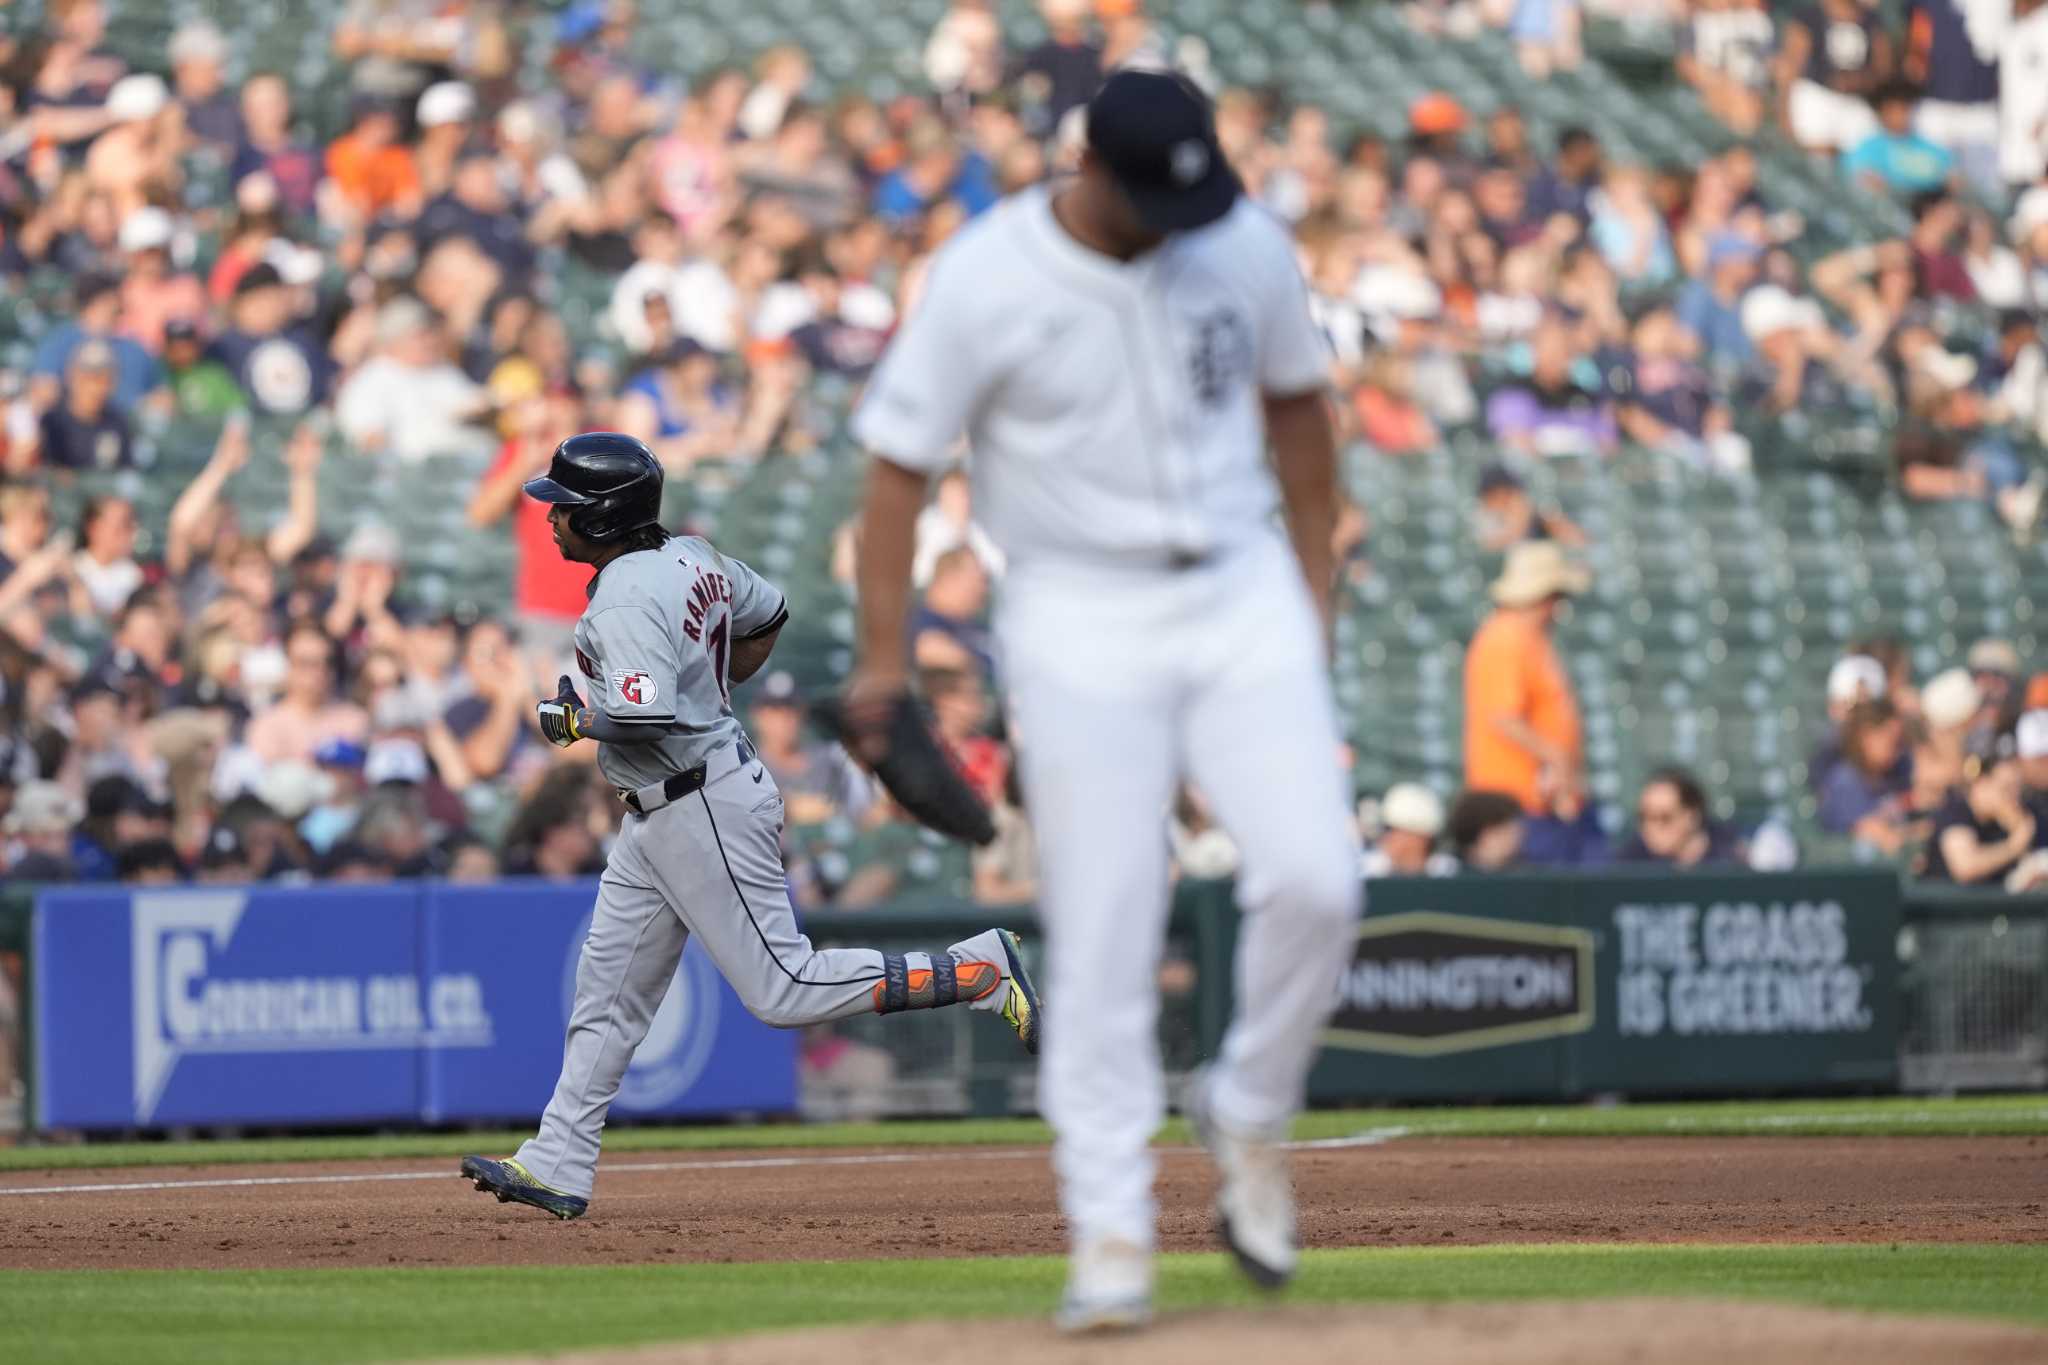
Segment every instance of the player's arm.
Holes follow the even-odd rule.
[[[905,690],[908,674],[906,629],[917,517],[923,506],[930,476],[954,460],[954,447],[989,379],[981,368],[989,347],[973,311],[986,290],[979,289],[959,256],[942,251],[935,259],[924,288],[893,341],[854,418],[854,434],[872,454],[857,538],[858,642],[859,662],[848,689],[848,702],[879,699]]]
[[[585,704],[568,675],[560,675],[556,695],[537,704],[537,719],[543,737],[556,747],[566,747],[580,740],[590,739],[609,744],[642,744],[658,742],[667,732],[668,726],[660,722],[626,720],[612,717]]]
[[[732,639],[726,679],[731,684],[745,683],[765,665],[788,618],[787,601],[777,588],[745,562],[731,556],[721,555],[732,594]]]
[[[859,603],[859,687],[870,697],[901,690],[907,681],[906,642],[911,570],[915,544],[915,523],[925,501],[928,475],[879,456],[871,460],[862,514],[856,578]]]
[[[670,694],[681,671],[673,635],[664,619],[643,603],[633,602],[602,609],[584,618],[592,653],[601,662],[594,670],[592,698],[585,704],[567,674],[559,679],[557,695],[539,704],[538,715],[543,737],[561,748],[584,738],[619,744],[648,744],[663,739],[675,722],[675,698]]]
[[[1308,293],[1289,234],[1275,222],[1260,219],[1247,256],[1260,302],[1258,375],[1266,427],[1289,535],[1327,636],[1330,628],[1335,571],[1333,537],[1339,505],[1336,434],[1327,392],[1331,361],[1327,341],[1311,314]]]
[[[729,679],[732,684],[744,683],[757,674],[767,662],[772,653],[783,625],[779,622],[766,630],[751,636],[743,636],[733,642],[729,665]]]
[[[1327,633],[1331,619],[1331,596],[1335,581],[1334,536],[1338,506],[1336,436],[1327,397],[1321,388],[1292,396],[1265,395],[1265,420],[1290,539]]]

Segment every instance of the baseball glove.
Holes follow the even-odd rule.
[[[812,709],[816,723],[872,773],[911,817],[940,834],[976,845],[987,845],[996,837],[991,813],[934,733],[925,706],[906,691],[881,700],[850,706],[835,697],[820,702]]]

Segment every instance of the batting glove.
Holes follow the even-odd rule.
[[[579,714],[584,708],[584,702],[576,692],[569,675],[560,675],[556,697],[537,703],[538,725],[544,738],[555,747],[567,747],[585,736],[579,728]]]

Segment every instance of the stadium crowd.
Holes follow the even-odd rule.
[[[1530,497],[1526,472],[1545,461],[1605,458],[1624,440],[1719,479],[1750,477],[1743,413],[1844,410],[1894,421],[1897,486],[1910,498],[1983,500],[2022,535],[2040,514],[2048,368],[2033,302],[2048,273],[2045,88],[1999,77],[2048,42],[2048,7],[1916,0],[1898,32],[1858,0],[1769,8],[1754,0],[1582,7],[1674,38],[1679,75],[1740,135],[1777,126],[1833,175],[1909,205],[1910,232],[1799,264],[1800,220],[1765,202],[1747,143],[1685,168],[1615,158],[1581,127],[1539,147],[1512,103],[1477,115],[1443,92],[1413,102],[1403,137],[1339,136],[1320,107],[1216,81],[1198,45],[1166,43],[1138,0],[1042,0],[1043,42],[1014,51],[989,0],[955,0],[928,38],[924,91],[885,100],[826,88],[801,35],[692,82],[643,62],[631,0],[582,0],[531,21],[485,0],[349,0],[331,29],[331,59],[349,70],[346,111],[316,118],[284,72],[236,69],[231,42],[205,21],[179,26],[156,69],[133,68],[107,46],[105,0],[46,0],[42,22],[0,37],[0,271],[14,297],[60,278],[62,318],[0,382],[0,801],[4,875],[17,880],[575,876],[598,868],[619,809],[583,752],[554,753],[532,731],[532,701],[553,690],[586,575],[555,557],[542,510],[517,492],[566,433],[613,428],[642,436],[679,481],[701,462],[773,460],[802,437],[806,392],[824,376],[858,384],[915,298],[930,253],[964,222],[1079,155],[1079,110],[1108,67],[1174,60],[1213,89],[1221,138],[1252,196],[1294,226],[1347,437],[1370,459],[1407,459],[1452,426],[1482,425],[1497,459],[1472,471],[1478,539],[1505,560],[1467,670],[1464,794],[1405,783],[1360,803],[1369,872],[1410,874],[1608,861],[1786,866],[1799,852],[1786,828],[1725,829],[1693,774],[1660,768],[1628,811],[1597,811],[1584,789],[1576,700],[1546,630],[1580,582],[1581,528]],[[1002,838],[973,859],[906,824],[804,721],[805,680],[773,669],[744,702],[751,732],[789,799],[791,875],[803,904],[871,905],[917,881],[996,903],[1034,894],[1030,819],[1017,805],[984,613],[1001,565],[956,474],[941,482],[920,529],[912,648],[943,734],[1000,812]],[[1956,881],[2035,880],[2048,834],[2048,719],[2010,644],[1989,640],[1924,685],[1883,641],[1858,648],[1828,681],[1829,745],[1808,765],[1822,827]],[[469,460],[468,518],[517,542],[516,575],[503,602],[426,608],[410,590],[401,536],[367,523],[336,543],[324,534],[318,469],[337,445],[395,470],[451,455]],[[1505,28],[1532,77],[1583,61],[1577,0],[1415,1],[1406,14],[1429,32]],[[95,495],[63,526],[53,509],[82,476],[149,468],[167,423],[217,426],[212,455],[156,526],[120,493]],[[1189,791],[1172,819],[1177,864],[1191,876],[1229,872],[1235,853]],[[246,525],[223,493],[255,461],[281,465],[287,494],[268,525]],[[612,281],[596,328],[577,334],[558,302],[560,272]],[[1371,507],[1343,517],[1346,559],[1370,562]],[[2000,321],[1976,347],[1951,327],[1963,303]],[[518,60],[545,44],[544,80]]]

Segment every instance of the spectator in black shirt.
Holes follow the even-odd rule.
[[[2012,736],[2002,735],[1976,746],[1966,763],[1966,785],[1950,794],[1935,812],[1926,870],[1928,878],[1967,884],[1997,884],[2036,844],[2038,821],[2023,801],[2021,772]]]
[[[1519,857],[1524,833],[1523,809],[1518,798],[1498,791],[1474,790],[1463,793],[1451,807],[1446,822],[1446,835],[1452,854],[1465,872],[1496,872],[1513,865]]]
[[[1741,843],[1732,830],[1709,819],[1706,795],[1697,777],[1685,769],[1670,766],[1652,773],[1644,784],[1638,799],[1638,829],[1616,854],[1620,863],[1656,864],[1675,870],[1714,865],[1739,865],[1743,861]]]
[[[141,841],[124,846],[115,854],[115,871],[118,880],[124,883],[138,885],[172,885],[184,880],[184,868],[174,845],[167,839],[160,838]]]
[[[1778,58],[1781,81],[1786,87],[1785,126],[1799,144],[1812,151],[1839,152],[1853,148],[1878,129],[1869,100],[1892,76],[1893,58],[1890,40],[1877,16],[1859,0],[1821,0],[1803,13],[1788,20],[1783,31],[1783,46]]]
[[[988,574],[972,549],[963,545],[939,557],[922,603],[912,611],[908,624],[913,657],[920,668],[970,671],[985,680],[993,677],[993,649],[989,633],[979,620],[988,598]]]
[[[505,284],[518,287],[530,278],[537,257],[535,248],[527,239],[522,216],[507,197],[495,157],[488,149],[472,146],[458,158],[448,192],[430,201],[422,213],[415,233],[422,258],[447,237],[465,236],[502,269]]]
[[[227,327],[215,340],[207,353],[229,371],[254,408],[265,413],[288,415],[304,412],[324,398],[332,378],[333,364],[325,349],[293,322],[293,299],[276,267],[266,262],[250,267],[237,284]]]
[[[1589,219],[1589,199],[1603,176],[1603,155],[1599,142],[1591,132],[1581,127],[1569,127],[1560,134],[1553,168],[1540,171],[1531,183],[1528,196],[1530,215],[1541,223],[1556,214],[1568,214],[1583,224]]]
[[[41,422],[41,460],[46,467],[74,470],[108,470],[132,466],[134,455],[132,434],[127,420],[113,404],[115,360],[111,348],[95,338],[79,346],[67,367],[65,389],[59,406],[44,415]]]
[[[1976,4],[1969,0],[1913,0],[1909,13],[1902,73],[1920,87],[1922,98],[1915,117],[1918,133],[1953,152],[1968,175],[1985,189],[2003,191],[1998,169],[1999,117],[1999,44],[2009,17],[2005,6]]]
[[[194,140],[223,156],[232,153],[242,140],[242,123],[237,97],[225,88],[223,65],[230,51],[224,36],[210,23],[201,21],[183,26],[173,35],[168,49],[175,97],[183,109],[186,128]]]
[[[1020,98],[1022,118],[1033,137],[1050,137],[1066,113],[1087,103],[1102,81],[1102,46],[1088,31],[1089,0],[1041,0],[1040,8],[1048,31],[1047,40],[1023,55],[1011,77]]]

